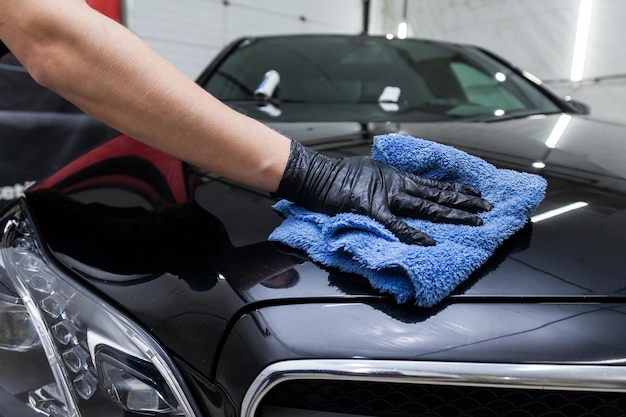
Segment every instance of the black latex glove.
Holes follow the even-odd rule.
[[[428,235],[413,228],[396,216],[402,216],[438,222],[479,226],[483,222],[475,213],[491,210],[492,204],[481,198],[477,190],[467,186],[440,182],[424,178],[401,171],[391,166],[366,157],[330,158],[322,155],[292,140],[290,157],[277,191],[273,196],[286,199],[310,210],[332,215],[345,212],[351,212],[370,216],[381,223],[404,243],[432,246],[436,242]]]

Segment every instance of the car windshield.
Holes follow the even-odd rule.
[[[203,86],[212,94],[223,101],[258,118],[275,118],[287,121],[367,120],[372,121],[428,121],[458,119],[501,119],[539,113],[555,113],[561,109],[535,85],[508,67],[473,47],[431,41],[391,39],[360,36],[286,36],[243,40],[212,72]]]

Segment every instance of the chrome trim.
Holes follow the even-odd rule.
[[[302,379],[321,379],[443,385],[497,387],[508,388],[583,391],[626,392],[626,369],[619,366],[596,365],[512,364],[502,363],[422,362],[367,360],[299,360],[279,362],[269,366],[262,371],[253,382],[244,396],[240,416],[245,417],[254,417],[261,400],[274,386],[287,381]]]

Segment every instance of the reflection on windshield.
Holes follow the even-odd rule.
[[[213,72],[204,87],[218,98],[234,106],[256,106],[265,108],[252,115],[303,121],[344,120],[349,113],[361,114],[373,121],[395,119],[406,121],[462,119],[556,112],[560,109],[534,85],[514,71],[474,48],[430,41],[388,39],[359,36],[286,36],[245,40]],[[319,108],[312,116],[302,108],[313,105]],[[259,94],[260,88],[271,86],[271,93]],[[279,74],[279,83],[270,76]]]

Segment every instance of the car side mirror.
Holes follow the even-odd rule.
[[[572,99],[572,98],[568,96],[564,98],[565,103],[569,106],[577,113],[587,115],[591,113],[591,109],[589,105],[583,102],[581,102],[577,100]]]

